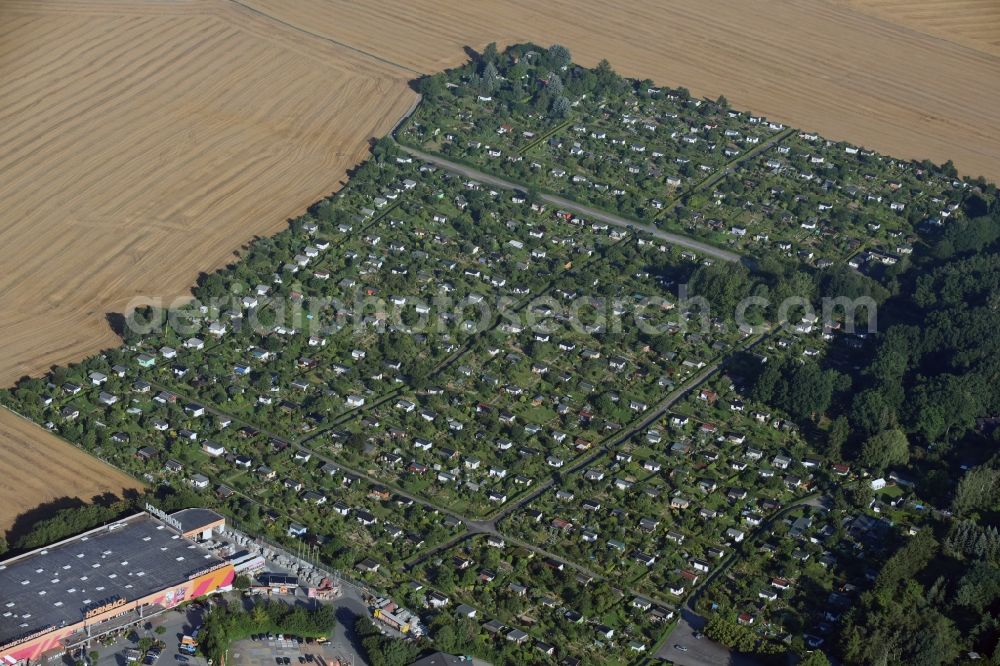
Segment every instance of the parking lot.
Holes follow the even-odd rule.
[[[230,659],[234,666],[339,666],[360,662],[352,661],[353,653],[348,654],[333,643],[322,644],[306,640],[272,635],[239,641],[233,644],[230,650]]]
[[[720,664],[731,666],[760,666],[760,662],[752,656],[731,651],[721,644],[702,636],[700,631],[706,623],[704,618],[692,612],[686,605],[681,608],[682,618],[656,656],[663,661],[669,661],[680,666],[714,666]]]
[[[160,651],[158,659],[151,659],[147,653],[146,658],[157,666],[207,666],[207,662],[201,655],[193,656],[179,655],[177,647],[182,636],[201,624],[203,620],[202,609],[192,604],[181,609],[170,611],[150,619],[149,624],[123,631],[121,636],[104,643],[94,641],[91,646],[85,649],[84,653],[97,652],[97,658],[90,666],[126,666],[128,661],[127,654],[130,649],[138,651],[139,639],[145,638],[163,641],[165,647]],[[48,660],[49,664],[61,664],[69,666],[73,663],[71,658],[64,653]],[[153,631],[158,627],[162,627],[161,632]]]
[[[139,649],[141,639],[163,642],[162,649],[153,651],[157,656],[146,653],[141,663],[145,666],[209,666],[203,654],[187,655],[180,653],[179,644],[183,636],[190,633],[204,622],[204,608],[198,604],[190,604],[151,618],[142,626],[127,628],[103,641],[94,641],[82,651],[74,650],[74,658],[68,653],[54,654],[41,662],[53,666],[73,666],[74,659],[83,659],[92,653],[96,653],[96,659],[86,658],[88,666],[128,666],[130,654],[142,654]],[[279,641],[276,635],[270,640],[265,635],[257,640],[236,641],[230,648],[230,659],[235,659],[236,663],[257,666],[284,666],[286,657],[288,666],[329,666],[365,663],[358,653],[358,639],[354,632],[354,625],[358,618],[367,615],[367,608],[356,589],[348,586],[342,596],[330,603],[334,606],[336,621],[330,630],[328,643],[323,645],[303,639],[302,645],[288,637]],[[261,602],[259,598],[231,595],[231,599],[238,599],[248,610],[256,603]],[[269,600],[286,602],[292,604],[305,602],[294,597],[274,595]]]

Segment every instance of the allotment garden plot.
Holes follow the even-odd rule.
[[[651,82],[623,79],[603,65],[590,70],[561,62],[550,53],[518,46],[496,57],[494,65],[470,64],[442,74],[444,85],[426,87],[435,103],[422,105],[398,133],[400,140],[472,165],[534,189],[549,192],[754,256],[779,255],[822,269],[845,264],[874,270],[904,262],[921,234],[930,233],[961,218],[959,204],[968,185],[950,168],[892,159],[844,142],[835,142],[729,107],[725,100],[693,99],[686,90],[658,87]]]
[[[428,605],[446,607],[456,626],[466,625],[469,632],[483,640],[497,639],[506,651],[523,663],[531,662],[540,651],[562,659],[572,656],[608,663],[630,663],[638,653],[645,650],[676,615],[676,609],[666,604],[655,604],[648,599],[620,594],[608,581],[597,580],[572,568],[517,546],[506,544],[499,537],[476,537],[425,562],[411,572],[417,582],[407,584],[401,596],[414,606]]]
[[[564,118],[540,111],[518,113],[519,105],[501,93],[496,96],[462,94],[462,87],[473,90],[476,84],[464,75],[456,94],[443,96],[442,103],[421,108],[400,136],[404,140],[420,141],[424,147],[502,174],[517,181],[643,220],[653,220],[669,201],[690,190],[729,163],[785,128],[732,110],[712,101],[691,99],[685,91],[637,86],[628,90],[623,80],[619,89],[605,97],[583,93]],[[559,75],[550,74],[549,83]]]
[[[620,239],[567,221],[541,209],[535,211],[453,176],[413,167],[397,191],[365,200],[352,191],[334,206],[317,211],[330,218],[329,233],[304,234],[296,247],[280,248],[296,256],[277,274],[270,265],[258,272],[235,271],[245,294],[234,299],[235,308],[221,313],[224,322],[216,325],[217,334],[193,339],[169,330],[165,336],[142,341],[137,350],[168,361],[151,366],[147,374],[163,384],[213,404],[226,403],[226,412],[249,418],[289,437],[305,434],[399,390],[402,380],[426,377],[500,317],[501,307],[515,312],[520,302],[543,292],[553,277],[596,255]],[[253,266],[257,255],[276,252],[275,241],[267,241],[245,262]],[[230,379],[226,386],[212,379],[222,374]]]
[[[581,220],[507,192],[498,192],[397,155],[381,155],[341,195],[319,204],[287,232],[255,243],[241,262],[206,278],[196,293],[200,300],[170,326],[129,334],[129,345],[21,385],[13,395],[20,410],[97,455],[148,480],[213,492],[238,518],[278,538],[307,537],[332,561],[347,567],[376,551],[375,564],[403,561],[458,532],[462,521],[398,493],[397,489],[468,515],[485,515],[653,409],[662,395],[740,340],[733,327],[711,319],[704,330],[671,291],[698,266],[674,250],[636,234]],[[377,580],[378,568],[369,562],[363,574]],[[139,320],[157,321],[152,310]],[[393,547],[372,549],[381,540]]]
[[[823,647],[836,630],[841,619],[857,602],[858,593],[869,585],[891,552],[900,545],[903,533],[912,536],[916,531],[909,529],[914,513],[897,495],[878,499],[878,515],[873,516],[848,509],[845,505],[824,506],[819,503],[802,505],[781,516],[768,534],[745,547],[745,554],[728,575],[714,579],[699,600],[699,611],[714,608],[731,621],[760,627],[764,635],[777,639],[790,635],[809,649]],[[836,476],[846,476],[849,470],[842,464],[830,472]],[[900,531],[896,526],[895,520],[902,520]]]
[[[281,234],[254,242],[235,264],[203,278],[189,308],[169,313],[141,310],[122,347],[21,383],[2,398],[20,413],[158,489],[195,493],[184,500],[224,510],[242,529],[300,548],[402,599],[438,632],[449,619],[471,640],[498,635],[483,651],[525,662],[541,653],[629,660],[658,642],[676,604],[689,600],[727,622],[814,645],[838,613],[812,602],[823,596],[830,607],[846,604],[881,560],[879,513],[909,521],[901,477],[869,504],[864,489],[885,490],[843,464],[834,433],[851,422],[822,420],[836,392],[848,391],[865,339],[804,309],[789,317],[777,303],[749,313],[761,331],[730,318],[745,295],[831,294],[829,274],[857,293],[881,293],[910,250],[941,230],[950,241],[976,225],[960,213],[984,202],[942,168],[892,160],[733,111],[726,105],[620,78],[604,66],[590,71],[518,49],[499,57],[497,72],[466,69],[426,80],[425,102],[398,137],[519,181],[524,191],[501,190],[408,157],[392,139],[381,139],[342,192],[315,205]],[[650,237],[650,222],[739,249],[752,267],[715,263]],[[534,190],[549,190],[646,221],[618,227],[560,208]],[[826,542],[844,530],[852,535],[849,549]],[[696,285],[712,303],[686,298],[686,284]]]
[[[633,421],[644,418],[672,388],[727,351],[740,337],[730,324],[709,321],[704,333],[681,314],[682,305],[672,297],[648,301],[669,283],[687,269],[659,245],[622,236],[590,269],[582,263],[554,279],[545,299],[532,300],[503,320],[422,386],[408,388],[341,423],[331,434],[331,450],[357,465],[367,457],[378,456],[381,469],[404,488],[469,515],[487,515],[616,434]],[[580,232],[573,242],[584,263],[592,250],[580,251],[587,234]],[[603,304],[603,315],[589,305],[574,307],[586,299],[589,304]],[[357,446],[365,440],[369,450]],[[618,278],[608,281],[609,271]]]
[[[748,252],[770,252],[823,269],[846,264],[870,272],[899,263],[911,255],[922,234],[930,233],[963,217],[959,206],[966,184],[923,165],[890,159],[843,143],[830,143],[813,133],[799,132],[768,148],[725,175],[712,189],[701,191],[665,217],[700,235],[708,234],[718,242],[732,241]]]
[[[730,555],[771,513],[806,494],[811,483],[809,470],[823,463],[808,457],[808,449],[792,424],[750,404],[738,394],[727,377],[721,376],[695,392],[644,431],[576,472],[504,522],[523,539],[538,543],[574,561],[586,562],[607,575],[627,581],[650,594],[665,594],[677,601],[686,597],[694,586]]]

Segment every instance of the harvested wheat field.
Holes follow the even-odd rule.
[[[502,3],[459,0],[386,0],[376,4],[346,0],[240,0],[292,23],[365,48],[426,73],[461,62],[465,57],[462,46],[479,49],[492,40],[502,46],[512,42],[562,43],[570,48],[576,61],[591,65],[606,57],[620,73],[688,88],[695,94],[713,97],[724,94],[732,104],[787,123],[902,157],[954,161],[963,173],[1000,180],[1000,66],[996,0],[845,0],[753,0],[637,0],[614,3],[592,0],[510,0]],[[994,49],[970,48],[967,44],[994,45]],[[935,27],[932,35],[912,26]]]
[[[34,424],[4,409],[0,409],[0,475],[5,480],[0,486],[0,536],[10,528],[19,514],[40,504],[64,498],[78,498],[87,502],[95,496],[110,492],[120,497],[125,490],[142,488],[140,482],[69,444]]]
[[[24,374],[38,374],[52,364],[71,361],[117,342],[104,315],[122,311],[134,295],[176,297],[187,293],[199,273],[225,264],[241,244],[254,236],[273,233],[312,202],[336,189],[346,170],[364,157],[370,137],[386,133],[416,98],[407,85],[412,73],[296,30],[224,0],[199,2],[87,1],[10,2],[0,4],[0,197],[0,341],[0,380],[5,386]]]
[[[1000,3],[995,0],[839,0],[860,11],[890,22],[894,22],[920,32],[956,42],[1000,57]]]

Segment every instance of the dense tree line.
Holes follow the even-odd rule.
[[[847,420],[855,453],[872,462],[878,442],[899,444],[898,431],[920,445],[951,446],[974,432],[978,418],[1000,414],[1000,394],[989,388],[1000,374],[1000,336],[994,335],[1000,324],[1000,252],[995,244],[1000,235],[1000,214],[994,197],[989,205],[977,203],[974,208],[983,210],[982,216],[950,227],[937,237],[928,238],[928,249],[905,274],[883,277],[884,284],[848,269],[819,273],[801,284],[804,297],[869,296],[882,306],[871,356],[846,378],[826,375],[807,363],[799,368],[786,365],[762,367],[752,383],[755,398],[777,406],[797,418],[843,415]],[[719,271],[714,276],[695,276],[692,282],[717,293],[716,299],[727,305],[738,298],[753,294],[756,287]],[[784,272],[764,266],[770,292],[779,292],[798,279]],[[906,456],[897,451],[886,463],[905,462]],[[973,194],[969,196],[980,202],[985,195]],[[864,352],[854,355],[865,361]]]
[[[283,602],[264,601],[256,603],[249,611],[233,606],[222,604],[214,606],[208,615],[201,630],[199,648],[215,663],[220,663],[232,642],[245,638],[254,633],[283,633],[308,637],[327,636],[335,624],[333,605],[320,605],[313,609],[290,605]]]
[[[92,503],[68,507],[55,512],[52,516],[31,524],[29,529],[16,539],[11,545],[15,550],[30,550],[54,543],[96,528],[108,523],[136,513],[149,501],[168,513],[186,508],[204,505],[204,498],[189,489],[160,486],[144,495],[120,499],[112,495],[98,498]],[[4,552],[6,542],[0,538],[0,553]]]
[[[20,550],[29,550],[51,544],[95,528],[124,516],[134,510],[134,504],[126,502],[116,502],[108,505],[91,504],[63,509],[57,512],[51,517],[35,524],[30,531],[15,541],[13,545]]]
[[[997,505],[1000,498],[1000,470],[987,464],[970,469],[964,474],[958,483],[952,505],[953,510],[960,515],[967,515],[976,511],[988,510]]]
[[[844,631],[844,657],[851,664],[897,664],[936,665],[956,662],[962,650],[976,650],[986,655],[994,653],[1000,627],[1000,540],[996,527],[983,527],[971,521],[955,523],[942,542],[937,541],[929,529],[922,530],[885,563],[877,577],[873,589],[862,595],[861,603],[849,613]]]
[[[361,617],[355,622],[355,632],[360,638],[365,654],[366,661],[374,666],[405,666],[415,660],[420,651],[414,643],[390,638],[381,633],[374,625],[370,619]]]
[[[829,407],[835,391],[847,388],[850,384],[849,378],[834,370],[820,368],[818,363],[811,361],[803,363],[788,359],[767,363],[755,382],[751,396],[754,400],[781,408],[795,418],[801,420],[815,418],[824,413]]]
[[[511,115],[537,113],[555,122],[564,118],[570,113],[571,100],[586,95],[611,98],[619,96],[628,84],[605,59],[591,69],[572,64],[570,51],[560,44],[545,48],[530,44],[514,45],[500,54],[494,44],[489,44],[482,53],[462,67],[447,74],[443,73],[422,77],[416,85],[423,97],[432,98],[450,94],[471,94],[497,97]],[[461,89],[450,89],[447,84],[454,76],[473,84]]]
[[[833,371],[821,363],[792,361],[764,364],[753,373],[751,397],[775,406],[799,420],[823,421],[831,458],[853,458],[875,475],[904,468],[916,478],[919,496],[954,511],[962,520],[950,523],[944,515],[933,518],[883,565],[872,587],[845,619],[840,651],[848,664],[945,664],[957,661],[965,650],[996,656],[1000,630],[1000,535],[997,528],[1000,488],[995,417],[1000,416],[1000,394],[993,388],[1000,373],[1000,251],[1000,217],[995,190],[987,194],[976,191],[963,203],[970,218],[929,236],[908,271],[882,275],[879,283],[852,271],[832,272],[812,280],[816,296],[867,295],[882,303],[878,332],[866,338],[864,349],[852,352]]]

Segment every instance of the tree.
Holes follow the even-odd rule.
[[[606,59],[602,59],[598,64],[594,71],[596,76],[596,87],[594,92],[600,95],[613,95],[618,93],[623,85],[623,80],[613,69],[610,64]]]
[[[909,443],[905,434],[900,429],[889,429],[881,432],[869,438],[863,446],[861,454],[861,463],[870,468],[876,473],[880,474],[889,466],[906,464],[909,459]]]
[[[439,73],[434,75],[421,77],[418,81],[418,90],[425,98],[433,98],[441,95],[447,90],[446,85],[447,79],[443,74]]]
[[[552,46],[548,50],[548,56],[553,65],[560,68],[569,65],[571,61],[571,54],[568,48],[557,44]]]
[[[495,65],[491,61],[484,67],[481,83],[482,90],[486,93],[492,93],[496,91],[499,86],[500,80],[500,75]]]
[[[217,299],[225,296],[227,292],[225,278],[218,272],[214,272],[204,276],[198,289],[198,294],[201,299],[207,302],[213,299]]]
[[[564,118],[568,115],[572,105],[566,97],[561,96],[554,99],[552,103],[551,112],[552,117],[557,118]]]
[[[556,73],[550,73],[547,79],[547,89],[554,99],[563,95],[564,87],[562,80]]]
[[[850,425],[846,416],[840,414],[832,423],[827,435],[827,454],[830,458],[839,459],[842,457],[843,447],[847,442],[850,436]]]
[[[834,389],[844,377],[834,370],[822,370],[817,363],[810,361],[803,364],[790,360],[784,360],[763,365],[751,388],[750,395],[756,401],[772,404],[786,411],[798,420],[821,416],[830,406]]]
[[[817,650],[806,653],[798,663],[798,666],[830,666],[830,662],[826,656],[822,651]]]
[[[360,616],[355,625],[355,631],[360,638],[368,662],[374,666],[405,666],[414,661],[419,650],[416,646],[411,643],[393,639],[382,635],[370,620]]]
[[[750,396],[755,401],[767,404],[773,402],[779,383],[783,378],[783,374],[784,364],[776,362],[764,364],[761,370],[755,379],[751,387]]]
[[[845,297],[849,299],[856,299],[867,296],[873,299],[877,304],[881,304],[889,295],[888,290],[872,278],[846,267],[832,268],[819,274],[819,288],[822,296],[832,298]]]
[[[741,300],[751,295],[754,285],[754,281],[748,270],[744,266],[720,265],[725,262],[715,262],[710,265],[702,266],[695,270],[688,283],[688,294],[692,297],[703,297],[709,301],[717,317],[729,319]]]
[[[716,614],[707,623],[704,630],[706,636],[727,646],[742,652],[754,652],[756,645],[756,638],[754,634],[749,628],[724,619],[720,614]]]
[[[854,399],[851,406],[849,417],[852,424],[866,435],[874,434],[882,430],[895,426],[897,422],[896,410],[881,390],[872,388],[861,392]]]
[[[352,432],[345,443],[345,447],[356,454],[362,453],[368,442],[367,436],[362,432]]]
[[[969,470],[962,478],[958,484],[953,502],[953,508],[956,513],[963,514],[977,510],[989,509],[995,504],[1000,490],[1000,470],[982,466]]]
[[[390,137],[386,136],[377,140],[372,150],[373,155],[381,162],[387,161],[396,156],[399,152],[396,143]]]
[[[823,371],[815,362],[807,362],[796,369],[792,375],[786,389],[787,393],[781,401],[783,405],[792,416],[798,419],[821,415],[829,406],[832,396],[835,374],[831,371]]]
[[[233,588],[243,591],[250,589],[252,583],[249,577],[245,574],[241,574],[236,576],[233,583]]]
[[[440,587],[446,589],[452,589],[455,585],[455,575],[453,569],[449,567],[442,566],[437,568],[434,575],[434,582]]]
[[[850,505],[860,510],[867,509],[874,497],[874,492],[869,483],[858,483],[847,488],[845,492],[845,498]]]
[[[925,529],[920,531],[887,561],[876,578],[875,587],[876,594],[888,598],[892,595],[898,593],[897,587],[914,578],[932,559],[937,552],[938,544],[930,530]]]
[[[65,538],[88,530],[113,520],[117,518],[128,510],[128,504],[120,501],[107,506],[99,504],[92,504],[60,510],[52,517],[34,524],[30,532],[19,538],[16,544],[19,549],[32,549],[59,541]]]
[[[960,651],[960,636],[952,621],[933,609],[928,609],[928,617],[922,620],[920,629],[913,632],[905,650],[909,657],[905,663],[910,663],[916,666],[935,666],[954,663]]]
[[[490,42],[484,49],[480,57],[481,61],[487,65],[491,65],[495,66],[499,59],[499,56],[496,42]]]
[[[451,624],[444,624],[438,627],[434,634],[434,638],[436,643],[441,650],[447,652],[453,652],[458,646],[457,636],[455,631]]]
[[[256,624],[261,625],[266,623],[268,619],[267,604],[255,604],[251,612],[252,621]]]
[[[973,376],[945,373],[932,378],[922,379],[910,392],[907,408],[908,419],[914,429],[930,441],[957,439],[974,426],[976,417],[986,411],[981,394],[986,392],[977,390],[978,380]]]

